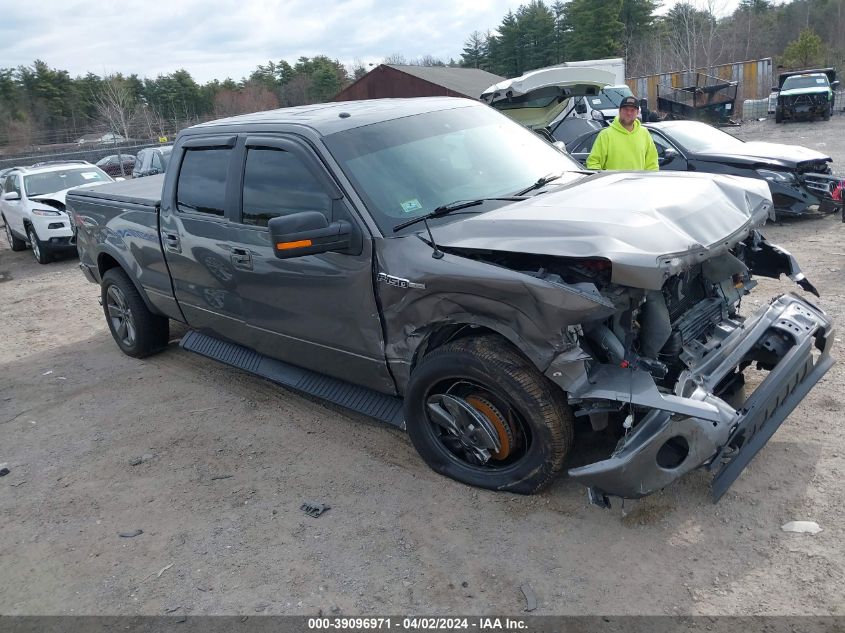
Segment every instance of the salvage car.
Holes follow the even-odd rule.
[[[721,174],[589,172],[537,135],[480,102],[446,97],[326,103],[252,114],[197,125],[179,133],[166,174],[69,193],[68,202],[77,226],[81,270],[100,290],[105,319],[119,349],[140,358],[167,346],[170,319],[191,327],[179,344],[185,349],[403,428],[426,463],[439,473],[473,486],[531,494],[555,480],[573,446],[574,423],[579,416],[596,430],[614,429],[620,440],[604,459],[569,470],[569,476],[587,487],[595,504],[606,504],[609,497],[637,498],[661,489],[696,467],[713,472],[712,497],[717,500],[831,365],[832,323],[823,311],[799,295],[782,294],[751,315],[740,309],[758,277],[790,276],[805,291],[818,294],[789,252],[768,242],[758,230],[770,216],[772,200],[765,182]],[[753,365],[769,373],[748,397],[743,396],[744,371]]]
[[[132,173],[132,178],[137,178],[164,173],[167,167],[172,150],[173,145],[168,145],[142,149],[138,152],[137,157]]]
[[[571,117],[605,119],[599,108],[592,110],[596,116],[587,116],[589,102],[594,99],[600,102],[597,106],[603,103],[602,90],[612,84],[615,78],[613,72],[587,67],[550,67],[529,72],[517,78],[507,79],[488,88],[480,97],[482,101],[516,121],[535,131],[544,130],[557,120]]]
[[[104,157],[95,163],[98,167],[108,174],[113,177],[126,177],[131,175],[136,161],[135,157],[130,154],[117,154]]]
[[[829,120],[834,108],[834,90],[839,86],[839,81],[835,80],[835,72],[832,68],[817,72],[811,71],[802,71],[780,74],[775,119],[776,123],[781,123],[786,120],[793,120],[801,118],[812,119],[819,116],[825,121]]]
[[[22,251],[29,246],[39,264],[51,263],[56,253],[63,252],[76,253],[76,248],[72,241],[74,231],[70,219],[65,211],[65,198],[68,191],[76,187],[90,187],[112,182],[112,178],[96,166],[84,161],[50,161],[26,167],[14,167],[5,173],[0,200],[0,215],[5,225],[6,237],[12,251]]]
[[[776,216],[800,216],[812,213],[832,213],[841,208],[841,201],[834,200],[832,193],[840,179],[833,175],[830,156],[800,146],[761,142],[745,142],[717,128],[704,123],[691,121],[668,121],[645,124],[657,146],[659,170],[704,172],[735,175],[766,180],[771,192]],[[574,138],[569,134],[570,130],[562,128],[553,132],[555,138],[564,142],[568,151],[578,161],[585,164],[601,126],[593,123],[591,128],[584,130]]]

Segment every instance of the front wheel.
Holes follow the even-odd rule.
[[[33,227],[29,226],[27,229],[27,234],[34,257],[39,264],[48,264],[53,260],[52,255],[43,242],[40,241]]]
[[[435,471],[463,483],[488,489],[533,494],[548,485],[561,468],[573,441],[573,421],[571,412],[562,394],[524,357],[505,340],[494,335],[455,340],[427,355],[413,371],[405,398],[404,411],[409,437],[424,461]]]
[[[7,241],[12,251],[18,252],[24,250],[26,247],[26,242],[16,237],[13,233],[7,220],[3,216],[3,221],[5,226],[5,230]]]
[[[165,317],[154,314],[148,309],[137,289],[122,269],[112,268],[104,274],[101,288],[104,313],[110,330],[115,341],[122,351],[132,357],[141,358],[157,352],[167,344],[169,333],[169,320]]]
[[[780,109],[777,109],[775,115],[775,120],[776,124],[779,124],[783,122],[783,118],[782,113]]]

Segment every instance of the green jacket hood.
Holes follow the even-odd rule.
[[[609,126],[619,132],[623,133],[627,135],[632,134],[636,134],[641,126],[639,119],[634,119],[634,126],[632,131],[630,132],[622,125],[617,114]]]

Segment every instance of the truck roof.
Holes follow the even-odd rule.
[[[354,128],[423,113],[464,107],[483,106],[480,102],[470,99],[450,97],[420,97],[401,99],[379,99],[313,104],[259,112],[221,119],[200,124],[184,130],[183,134],[203,133],[214,127],[254,126],[264,124],[296,124],[310,127],[323,136]]]

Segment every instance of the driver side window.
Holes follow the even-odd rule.
[[[664,158],[666,150],[670,148],[674,149],[664,138],[657,134],[651,132],[651,135],[656,147],[657,153],[659,158]]]

